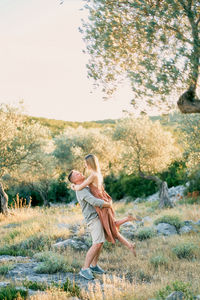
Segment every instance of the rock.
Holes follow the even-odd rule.
[[[11,283],[8,282],[0,282],[0,288],[1,288],[5,287]]]
[[[141,220],[144,222],[152,222],[152,218],[148,216],[145,217]]]
[[[154,227],[158,234],[160,234],[168,236],[172,235],[177,234],[177,230],[176,230],[175,226],[171,225],[167,223],[159,223],[158,225]]]
[[[17,256],[1,255],[0,258],[0,263],[11,262],[9,261],[16,262],[29,261],[30,259],[29,257]]]
[[[128,222],[124,224],[120,227],[120,233],[125,237],[129,239],[134,239],[136,230],[136,227],[130,222]]]
[[[16,223],[12,223],[4,226],[2,227],[7,229],[8,228],[15,228],[21,225]]]
[[[76,239],[78,240],[72,239],[67,239],[67,240],[60,242],[57,243],[53,245],[53,247],[58,248],[68,248],[66,247],[70,246],[75,249],[78,250],[88,250],[88,245],[87,245],[80,240]]]
[[[58,228],[63,229],[69,229],[70,227],[70,225],[65,223],[60,223],[56,224]]]
[[[198,220],[195,224],[200,226],[200,220]]]
[[[156,193],[147,197],[146,200],[146,201],[151,202],[153,202],[159,200],[159,192]]]
[[[194,300],[200,300],[200,295],[198,295],[194,297]]]
[[[184,294],[183,292],[179,291],[176,291],[172,292],[170,295],[169,294],[165,300],[181,300],[185,299]]]
[[[194,229],[192,225],[186,225],[188,226],[184,225],[186,226],[181,227],[179,231],[180,234],[188,233],[193,232],[197,232],[197,231],[195,228]]]
[[[192,220],[185,220],[184,223],[186,226],[190,225],[194,225],[196,223]]]

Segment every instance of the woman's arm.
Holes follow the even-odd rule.
[[[87,186],[94,181],[95,176],[96,175],[92,173],[87,179],[83,181],[84,182],[78,185],[74,184],[71,185],[71,188],[76,191],[80,191],[81,190]]]

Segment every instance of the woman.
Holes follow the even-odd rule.
[[[127,217],[120,220],[115,220],[115,214],[113,208],[103,208],[95,207],[100,219],[104,229],[105,233],[106,239],[114,244],[117,238],[122,244],[128,247],[131,252],[136,256],[135,244],[136,243],[132,244],[123,237],[119,232],[119,227],[126,222],[136,220],[140,220],[140,217],[134,217],[131,213]],[[108,202],[112,202],[111,198],[104,189],[103,184],[103,176],[102,176],[98,160],[96,156],[92,154],[90,154],[85,157],[86,166],[90,172],[89,176],[82,184],[78,185],[72,184],[71,187],[74,190],[80,190],[87,186],[89,186],[91,193],[96,197]]]

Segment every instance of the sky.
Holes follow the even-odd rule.
[[[99,90],[95,90],[92,85],[93,81],[87,78],[87,73],[86,64],[88,60],[87,55],[83,54],[84,44],[82,37],[78,30],[81,25],[81,18],[86,18],[86,13],[82,9],[84,4],[84,0],[65,0],[61,6],[59,0],[0,0],[0,36],[1,40],[0,55],[0,102],[12,104],[23,100],[28,115],[70,121],[85,121],[109,119],[115,119],[123,116],[123,110],[131,110],[131,91],[127,86],[121,87],[115,95],[108,101],[103,100],[103,95]]]

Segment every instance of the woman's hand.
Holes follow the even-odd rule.
[[[73,184],[71,184],[71,189],[75,191],[78,191],[79,189],[79,185]]]

